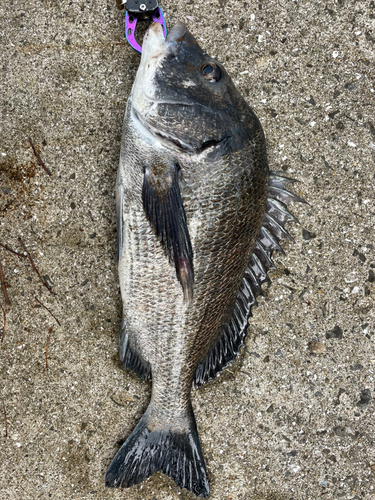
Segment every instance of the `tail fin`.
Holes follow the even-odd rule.
[[[105,482],[107,487],[128,487],[141,482],[157,471],[161,471],[171,477],[180,488],[185,488],[200,496],[207,498],[209,494],[209,487],[206,474],[206,469],[199,441],[194,415],[191,407],[187,420],[185,428],[167,425],[162,422],[154,422],[150,405],[134,430],[127,440],[122,446],[111,463],[106,474]]]

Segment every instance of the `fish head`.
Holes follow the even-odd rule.
[[[178,22],[165,39],[161,24],[155,23],[149,27],[144,39],[141,60],[132,91],[132,109],[134,117],[156,137],[169,146],[195,154],[218,144],[227,143],[230,137],[233,142],[241,142],[245,137],[250,122],[248,114],[249,108],[235,88],[223,65],[208,55],[201,49],[193,35],[188,31],[184,23]]]

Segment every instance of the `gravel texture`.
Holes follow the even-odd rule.
[[[166,0],[162,4],[169,27],[183,19],[207,52],[221,60],[263,124],[268,141],[270,166],[302,181],[294,188],[310,205],[295,204],[293,211],[302,224],[289,226],[296,242],[285,245],[286,256],[277,255],[278,269],[253,315],[245,350],[235,364],[213,383],[193,392],[193,403],[211,484],[211,500],[375,499],[374,369],[375,221],[374,191],[375,137],[374,75],[375,1],[227,1],[188,2]],[[140,58],[127,44],[123,35],[123,13],[116,9],[114,0],[9,0],[0,4],[0,113],[0,242],[21,253],[20,235],[46,287],[27,260],[0,247],[0,260],[11,306],[7,306],[1,292],[0,301],[7,318],[0,349],[1,391],[0,462],[0,499],[168,500],[196,498],[159,472],[142,484],[125,491],[104,489],[104,474],[117,449],[141,417],[150,396],[150,386],[121,368],[117,353],[121,307],[115,259],[116,241],[114,191],[124,110]],[[49,177],[34,155],[28,137],[53,175]],[[37,300],[52,312],[61,326]]]

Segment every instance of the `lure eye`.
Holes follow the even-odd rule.
[[[211,82],[216,82],[220,80],[222,75],[221,76],[221,71],[219,67],[214,63],[210,63],[208,64],[204,64],[202,67],[202,72],[206,80],[210,81]]]

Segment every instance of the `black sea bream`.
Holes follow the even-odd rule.
[[[183,24],[178,22],[165,40],[160,24],[153,24],[145,36],[141,61],[126,110],[117,183],[118,245],[118,265],[123,305],[123,320],[120,338],[120,357],[125,368],[133,369],[143,379],[152,378],[152,394],[150,404],[137,426],[118,452],[107,471],[106,484],[110,487],[127,487],[140,482],[159,470],[170,476],[181,487],[205,497],[210,493],[190,397],[193,382],[199,385],[213,378],[234,359],[244,341],[252,308],[270,269],[275,269],[270,257],[275,249],[280,250],[279,241],[290,237],[284,228],[285,222],[296,220],[286,209],[286,202],[301,200],[285,189],[290,180],[268,170],[264,133],[257,117],[239,93],[222,65],[204,52]]]

